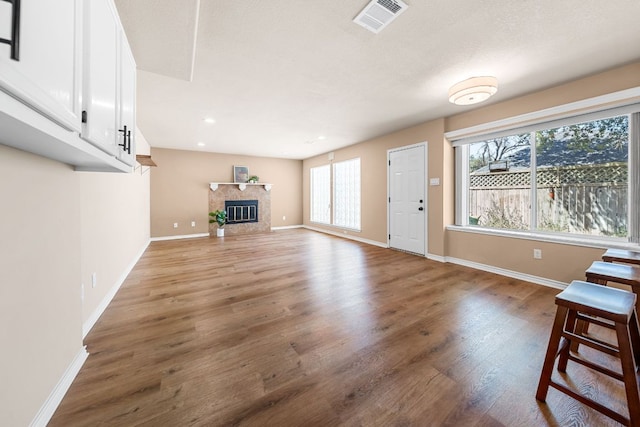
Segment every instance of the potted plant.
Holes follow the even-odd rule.
[[[224,237],[224,226],[227,220],[227,214],[225,210],[217,210],[209,213],[210,218],[209,223],[217,223],[218,225],[217,233],[217,237]]]
[[[257,183],[259,181],[259,177],[255,175],[254,175],[249,178],[248,183]]]

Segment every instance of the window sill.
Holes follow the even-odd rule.
[[[507,230],[502,230],[471,226],[448,225],[445,230],[451,231],[478,234],[529,240],[570,245],[593,248],[603,249],[614,248],[632,250],[640,250],[640,245],[627,242],[622,239],[561,235],[539,232],[531,232]]]

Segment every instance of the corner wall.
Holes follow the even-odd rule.
[[[427,143],[427,177],[426,183],[428,210],[428,242],[427,250],[429,254],[444,256],[444,227],[453,220],[453,199],[445,196],[453,190],[453,163],[447,160],[453,157],[451,145],[444,141],[444,119],[439,119],[366,141],[334,151],[334,161],[329,161],[327,154],[313,157],[303,161],[303,212],[305,225],[329,231],[346,234],[387,245],[387,150],[407,146],[423,142]],[[309,170],[313,167],[351,159],[359,156],[361,160],[361,232],[345,231],[339,228],[312,223],[310,219],[310,185]],[[429,178],[440,178],[440,186],[428,186]]]
[[[640,62],[621,67],[521,97],[474,109],[461,114],[429,122],[356,144],[334,152],[334,161],[340,161],[361,156],[362,178],[362,231],[358,233],[349,230],[346,234],[387,245],[387,180],[386,151],[390,149],[428,141],[428,175],[426,184],[428,191],[428,254],[450,261],[475,263],[488,269],[500,269],[564,283],[584,278],[584,271],[591,262],[601,256],[603,249],[575,245],[478,234],[445,229],[454,222],[455,178],[453,149],[444,136],[445,131],[452,131],[543,109],[640,86]],[[335,233],[344,233],[341,229],[310,223],[309,168],[330,163],[326,153],[303,161],[303,216],[305,225]],[[543,260],[534,260],[532,254],[534,247],[543,250]],[[440,178],[441,186],[429,186],[429,178]]]
[[[295,226],[302,224],[301,198],[302,194],[302,162],[297,160],[244,156],[192,151],[152,148],[151,155],[158,167],[151,171],[151,237],[161,237],[208,233],[209,229],[208,219],[209,182],[233,182],[233,166],[248,166],[249,174],[259,176],[260,182],[273,184],[271,191],[271,227]],[[196,223],[196,227],[191,227],[192,220]],[[173,223],[178,223],[178,228],[173,228]]]

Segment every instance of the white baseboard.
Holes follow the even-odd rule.
[[[293,225],[291,226],[270,227],[272,231],[282,230],[291,229],[302,228],[305,226],[301,225]]]
[[[426,258],[443,263],[445,263],[447,262],[447,258],[439,255],[431,254],[427,253]]]
[[[65,372],[52,391],[45,402],[31,422],[29,427],[46,427],[75,378],[89,355],[86,350],[86,346],[83,346],[76,355],[72,362],[68,367]]]
[[[448,262],[473,268],[478,270],[485,271],[508,277],[542,285],[558,289],[565,289],[569,284],[541,277],[518,272],[497,267],[452,257],[445,257],[446,262]]]
[[[388,248],[387,244],[372,240],[358,237],[352,234],[348,234],[314,227],[306,225],[301,226],[306,229],[336,236],[348,239],[357,241],[363,243],[384,248]]]
[[[149,245],[149,240],[146,243],[130,263],[117,281],[105,296],[100,303],[83,324],[83,340],[106,309],[109,304],[114,297],[129,274],[135,266]]]
[[[171,236],[155,237],[151,238],[150,241],[160,241],[171,240],[184,239],[193,238],[208,237],[211,235],[208,233],[196,233],[198,234],[180,235]]]

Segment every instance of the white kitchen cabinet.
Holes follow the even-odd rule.
[[[82,137],[86,140],[107,153],[116,157],[130,166],[135,165],[135,111],[136,65],[118,16],[113,0],[91,0],[85,2],[84,10],[85,22],[85,51],[83,97],[83,124]]]
[[[83,86],[83,117],[82,138],[109,154],[115,156],[118,152],[117,142],[119,138],[117,124],[118,118],[117,103],[118,99],[119,49],[120,42],[118,16],[111,0],[91,0],[84,3],[84,63]]]
[[[131,172],[135,161],[135,102],[136,74],[135,63],[117,13],[113,0],[72,0],[38,1],[26,0],[9,2],[0,0],[0,39],[13,39],[12,16],[16,3],[20,3],[19,49],[13,52],[11,46],[0,42],[0,144],[10,146],[72,165],[78,170],[95,171]],[[131,139],[127,138],[131,129]]]
[[[79,132],[81,127],[80,91],[81,87],[82,41],[82,20],[76,18],[82,13],[82,0],[30,1],[20,1],[18,60],[11,59],[11,47],[7,44],[0,44],[0,90],[12,96],[68,130]],[[12,40],[12,16],[15,6],[5,1],[0,1],[0,38]]]
[[[118,155],[119,159],[130,166],[134,166],[136,162],[135,152],[136,118],[136,63],[124,33],[125,32],[121,32],[120,47],[120,63],[119,70],[120,74],[119,85],[119,125],[118,129],[123,131],[123,135],[126,128],[126,140],[120,138],[118,145],[119,150]]]

